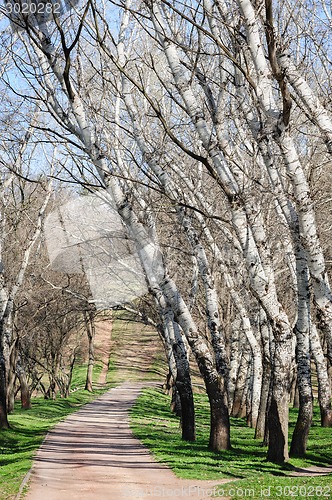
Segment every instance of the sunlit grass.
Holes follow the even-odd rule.
[[[308,497],[313,498],[332,497],[332,476],[306,477],[287,477],[294,466],[298,467],[321,466],[332,464],[332,436],[331,429],[321,428],[319,424],[319,410],[315,409],[314,425],[311,429],[306,460],[292,459],[283,467],[266,461],[266,449],[260,440],[254,440],[254,430],[247,427],[243,419],[231,418],[231,430],[232,450],[218,453],[207,450],[209,427],[208,401],[205,395],[199,394],[195,396],[197,424],[197,439],[195,443],[186,443],[181,440],[178,418],[169,410],[169,397],[154,389],[149,389],[144,391],[131,411],[131,425],[135,435],[150,449],[158,460],[169,465],[178,477],[197,479],[240,479],[222,487],[225,496],[239,498],[262,498],[262,488],[272,498],[287,498],[294,491],[299,497],[305,493]],[[291,408],[290,417],[290,437],[295,424],[297,413]]]
[[[88,364],[81,364],[74,367],[72,378],[71,387],[73,389],[84,389],[86,381],[86,376]],[[103,367],[101,362],[95,362],[93,370],[93,382],[95,383],[98,381]]]
[[[17,403],[13,414],[9,415],[10,429],[0,431],[0,500],[6,500],[14,499],[19,489],[21,482],[31,467],[34,454],[41,444],[46,434],[50,428],[70,414],[76,411],[83,405],[90,402],[108,389],[109,385],[90,393],[84,390],[87,365],[74,366],[72,382],[72,388],[76,390],[66,399],[46,400],[41,397],[32,399],[32,409],[23,411]],[[98,380],[102,367],[98,362],[94,369],[93,377],[94,383]]]

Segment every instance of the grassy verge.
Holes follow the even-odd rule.
[[[81,364],[74,367],[71,384],[71,388],[75,390],[78,389],[84,389],[86,380],[87,364]],[[96,383],[99,379],[103,367],[102,363],[97,361],[94,365],[93,372],[93,383]]]
[[[332,498],[332,476],[306,477],[287,477],[293,466],[301,467],[332,465],[332,436],[331,429],[323,429],[318,424],[319,420],[318,409],[315,410],[314,424],[311,430],[306,460],[292,459],[285,467],[266,462],[266,449],[260,441],[254,439],[254,430],[248,428],[243,419],[231,419],[231,435],[233,450],[225,452],[215,453],[208,450],[207,446],[209,429],[208,404],[206,396],[202,394],[196,395],[197,440],[194,444],[181,441],[179,429],[179,419],[169,412],[169,397],[156,390],[150,389],[143,392],[131,411],[131,425],[134,433],[153,453],[157,460],[168,464],[178,477],[197,479],[231,479],[231,483],[221,485],[217,496],[221,496],[240,499],[269,497],[285,499],[292,496],[315,499],[322,498]],[[292,408],[290,416],[290,437],[295,424],[296,413]]]
[[[78,366],[74,369],[72,386],[76,389],[67,399],[47,400],[40,398],[33,398],[31,410],[22,410],[17,403],[14,413],[9,418],[11,429],[0,431],[0,500],[7,500],[14,499],[19,490],[21,482],[31,467],[34,454],[41,444],[47,432],[57,423],[72,413],[76,411],[83,405],[90,402],[106,391],[109,385],[90,393],[84,390],[86,371],[86,366]],[[94,382],[98,379],[102,367],[97,365],[94,371]]]

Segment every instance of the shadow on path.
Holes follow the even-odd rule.
[[[37,453],[32,470],[30,485],[27,500],[86,500],[159,499],[165,500],[187,498],[206,499],[216,486],[229,481],[222,479],[218,481],[198,481],[178,479],[169,468],[155,461],[147,450],[132,434],[129,428],[128,412],[144,385],[126,382],[120,386],[111,390],[60,423],[47,435],[43,444]]]

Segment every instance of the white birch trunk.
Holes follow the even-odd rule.
[[[241,322],[239,318],[235,317],[232,323],[232,332],[230,340],[230,367],[228,381],[228,400],[230,411],[233,405],[236,387],[236,384],[241,354],[240,348],[241,336]]]
[[[248,44],[254,66],[256,71],[257,89],[257,95],[260,101],[263,110],[269,115],[276,117],[278,116],[275,112],[275,106],[271,81],[271,73],[267,64],[263,44],[260,35],[260,21],[257,16],[250,0],[237,0],[240,10],[242,14],[247,35]]]
[[[313,413],[313,402],[311,378],[311,369],[310,346],[309,334],[310,330],[310,298],[309,279],[306,258],[300,240],[296,252],[296,260],[298,280],[298,316],[295,329],[297,342],[296,347],[297,376],[299,395],[299,410],[297,422],[294,430],[290,450],[290,456],[305,456],[309,431],[311,426]]]
[[[250,358],[246,349],[242,349],[240,359],[236,381],[233,403],[231,413],[232,416],[238,418],[242,418],[246,416],[246,403],[248,387],[247,383],[248,379],[248,374],[250,370]]]
[[[233,201],[232,206],[233,226],[236,232],[244,253],[253,291],[261,302],[272,322],[275,335],[280,345],[276,347],[275,362],[275,387],[270,411],[273,430],[269,435],[273,436],[269,450],[269,459],[276,461],[282,461],[288,458],[287,444],[288,424],[288,415],[289,367],[291,352],[291,338],[292,334],[287,316],[278,301],[272,274],[265,275],[264,266],[270,267],[268,261],[262,263],[260,255],[255,243],[254,234],[260,245],[260,249],[264,251],[262,243],[262,232],[259,226],[249,226],[247,215],[241,206],[237,198],[238,186],[232,173],[221,156],[220,152],[215,144],[210,142],[211,132],[206,123],[202,111],[198,105],[183,67],[177,53],[177,48],[166,35],[167,31],[159,7],[159,2],[154,2],[151,9],[152,19],[156,33],[163,48],[177,88],[181,95],[189,115],[197,131],[203,145],[213,162],[216,174],[219,178],[224,190]],[[268,74],[260,74],[262,89],[260,97],[269,96],[266,105],[270,109],[271,86],[267,81]],[[254,55],[260,57],[260,51],[256,52],[257,46],[251,45]],[[251,27],[249,32],[250,37],[256,37],[255,29]],[[265,61],[264,56],[262,60],[257,61],[256,67],[258,68],[261,63],[264,68]],[[249,15],[246,10],[250,5],[247,1],[244,7],[244,15]]]
[[[306,252],[309,271],[312,281],[315,305],[317,306],[320,325],[326,336],[328,348],[328,355],[330,360],[332,360],[332,296],[323,253],[317,232],[317,228],[313,204],[310,195],[310,190],[293,142],[287,130],[282,136],[279,144],[293,185],[299,221],[301,239]]]
[[[285,53],[279,55],[278,60],[281,67],[284,70],[288,80],[291,85],[305,106],[306,107],[306,111],[322,133],[325,142],[329,151],[332,152],[332,117],[327,110],[322,104],[303,76],[298,72],[294,64],[290,55]]]
[[[331,389],[330,382],[328,374],[326,361],[319,336],[315,325],[312,322],[310,332],[310,349],[313,356],[316,368],[318,383],[318,397],[321,415],[321,424],[325,427],[332,427]]]
[[[261,306],[260,308],[258,318],[259,327],[261,335],[261,339],[263,350],[263,372],[261,393],[259,411],[255,433],[255,438],[264,438],[266,429],[267,407],[268,409],[272,363],[272,359],[274,355],[274,349],[272,348],[273,338],[272,332],[265,313]]]

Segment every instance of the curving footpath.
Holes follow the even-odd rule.
[[[206,481],[182,480],[177,478],[169,468],[156,462],[145,447],[134,437],[129,427],[128,409],[131,407],[144,385],[127,382],[114,388],[66,419],[49,432],[37,453],[32,469],[27,500],[134,500],[139,499],[148,500],[161,499],[165,500],[186,498],[205,499],[218,490],[214,487],[230,480]]]

